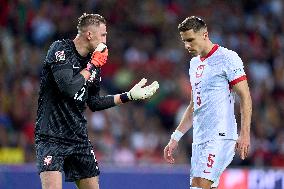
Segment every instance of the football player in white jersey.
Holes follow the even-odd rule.
[[[191,96],[191,101],[184,114],[180,123],[172,134],[169,142],[164,150],[164,157],[168,163],[174,163],[173,151],[177,148],[179,139],[193,126],[193,137],[190,180],[190,189],[196,189],[200,188],[204,189],[217,188],[221,174],[231,162],[235,154],[235,149],[239,154],[241,159],[245,159],[248,155],[250,144],[250,129],[252,109],[252,103],[246,76],[244,70],[242,61],[236,52],[227,49],[211,42],[209,38],[206,24],[203,20],[195,16],[190,16],[177,26],[186,49],[193,57],[190,62],[189,76],[192,89]],[[237,125],[234,113],[234,101],[233,94],[235,93],[240,97],[241,125],[239,137],[237,133]]]

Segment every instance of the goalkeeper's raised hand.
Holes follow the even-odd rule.
[[[100,43],[94,51],[92,55],[91,59],[88,63],[86,69],[90,74],[89,76],[85,77],[85,79],[91,82],[93,82],[95,78],[96,74],[96,67],[100,67],[104,65],[105,64],[107,60],[108,52],[107,46],[103,43]]]
[[[130,100],[137,100],[150,98],[157,90],[159,87],[159,85],[157,81],[155,81],[151,84],[147,86],[143,86],[146,84],[147,80],[148,79],[142,78],[140,82],[135,85],[128,93],[127,91],[127,95]]]
[[[96,67],[100,67],[104,65],[105,64],[106,64],[107,59],[108,55],[108,51],[107,47],[104,43],[100,43],[95,50],[92,55],[91,59],[91,63]]]

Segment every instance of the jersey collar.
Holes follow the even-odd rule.
[[[203,61],[209,57],[218,49],[219,45],[218,44],[214,44],[213,48],[212,48],[208,54],[204,57],[200,57],[200,60]]]

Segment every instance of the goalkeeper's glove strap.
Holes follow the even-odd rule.
[[[86,70],[90,72],[90,74],[91,74],[96,71],[96,67],[92,64],[89,62],[87,65]]]
[[[121,94],[120,95],[120,99],[122,103],[125,103],[131,100],[129,99],[127,93],[123,93]]]

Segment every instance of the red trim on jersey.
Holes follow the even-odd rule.
[[[218,44],[214,44],[213,48],[212,48],[208,54],[204,57],[200,57],[200,60],[203,61],[207,58],[209,57],[218,49],[219,45]]]
[[[248,80],[247,79],[246,75],[244,75],[238,78],[233,80],[234,81],[229,82],[230,89],[232,89],[233,86],[238,83],[244,80]]]

